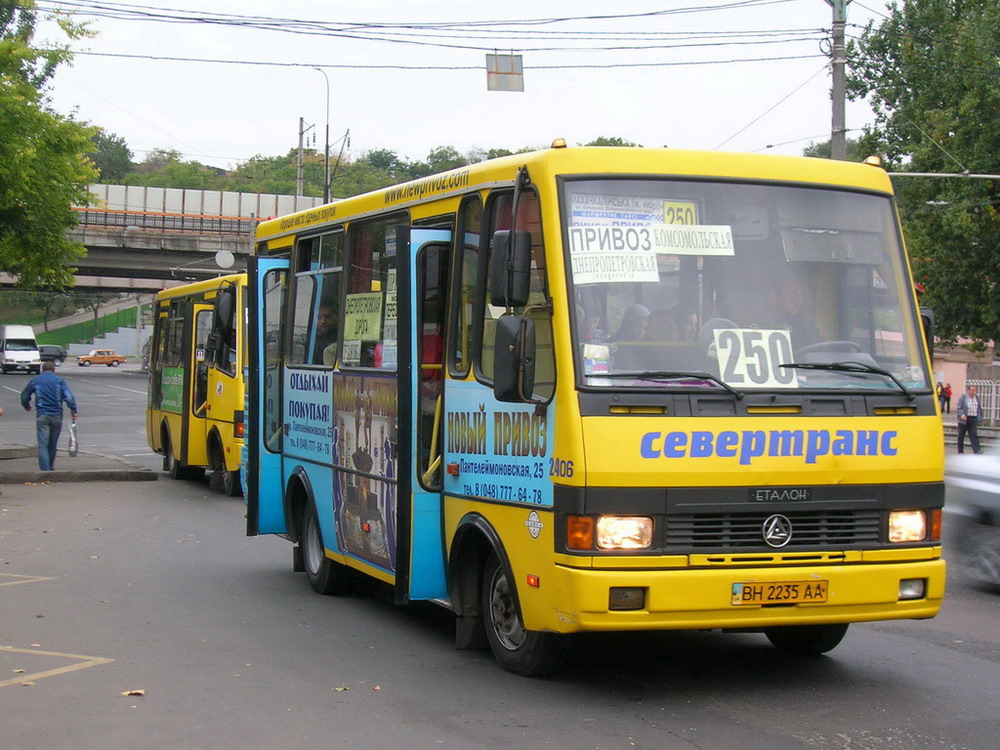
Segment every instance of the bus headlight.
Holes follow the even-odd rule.
[[[922,510],[898,510],[890,512],[888,522],[888,538],[890,542],[898,543],[923,541],[927,534],[926,514]]]
[[[650,547],[652,542],[653,521],[651,517],[635,516],[602,515],[598,518],[596,526],[597,548],[602,549],[645,549]]]

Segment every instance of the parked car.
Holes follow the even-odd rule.
[[[123,355],[119,355],[113,349],[93,349],[88,355],[81,355],[77,357],[78,366],[87,367],[93,364],[103,364],[112,367],[117,367],[125,362],[127,358]]]
[[[1000,449],[992,447],[979,454],[949,454],[946,459],[946,486],[945,529],[957,562],[968,577],[978,582],[1000,588]]]
[[[66,360],[68,353],[66,349],[59,345],[39,345],[39,351],[42,362],[51,361],[61,365]]]

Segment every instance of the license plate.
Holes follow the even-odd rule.
[[[813,580],[811,581],[759,582],[738,582],[732,584],[732,605],[752,605],[818,603],[827,602],[828,580]]]

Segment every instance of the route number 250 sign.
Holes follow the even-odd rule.
[[[722,381],[734,387],[758,387],[793,388],[798,386],[795,369],[780,367],[780,365],[793,362],[792,349],[789,331],[781,329],[717,329],[713,332]]]

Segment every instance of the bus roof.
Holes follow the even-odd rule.
[[[533,182],[538,184],[558,175],[654,175],[683,178],[694,177],[745,180],[762,180],[859,189],[892,194],[889,176],[882,168],[871,164],[805,157],[618,147],[557,147],[493,159],[377,190],[263,222],[257,227],[256,240],[263,241],[289,236],[310,228],[350,218],[404,208],[427,201],[513,183],[518,169],[526,165]]]
[[[155,295],[157,301],[199,294],[215,290],[226,284],[235,284],[239,286],[245,286],[247,282],[246,272],[216,277],[162,290]]]

